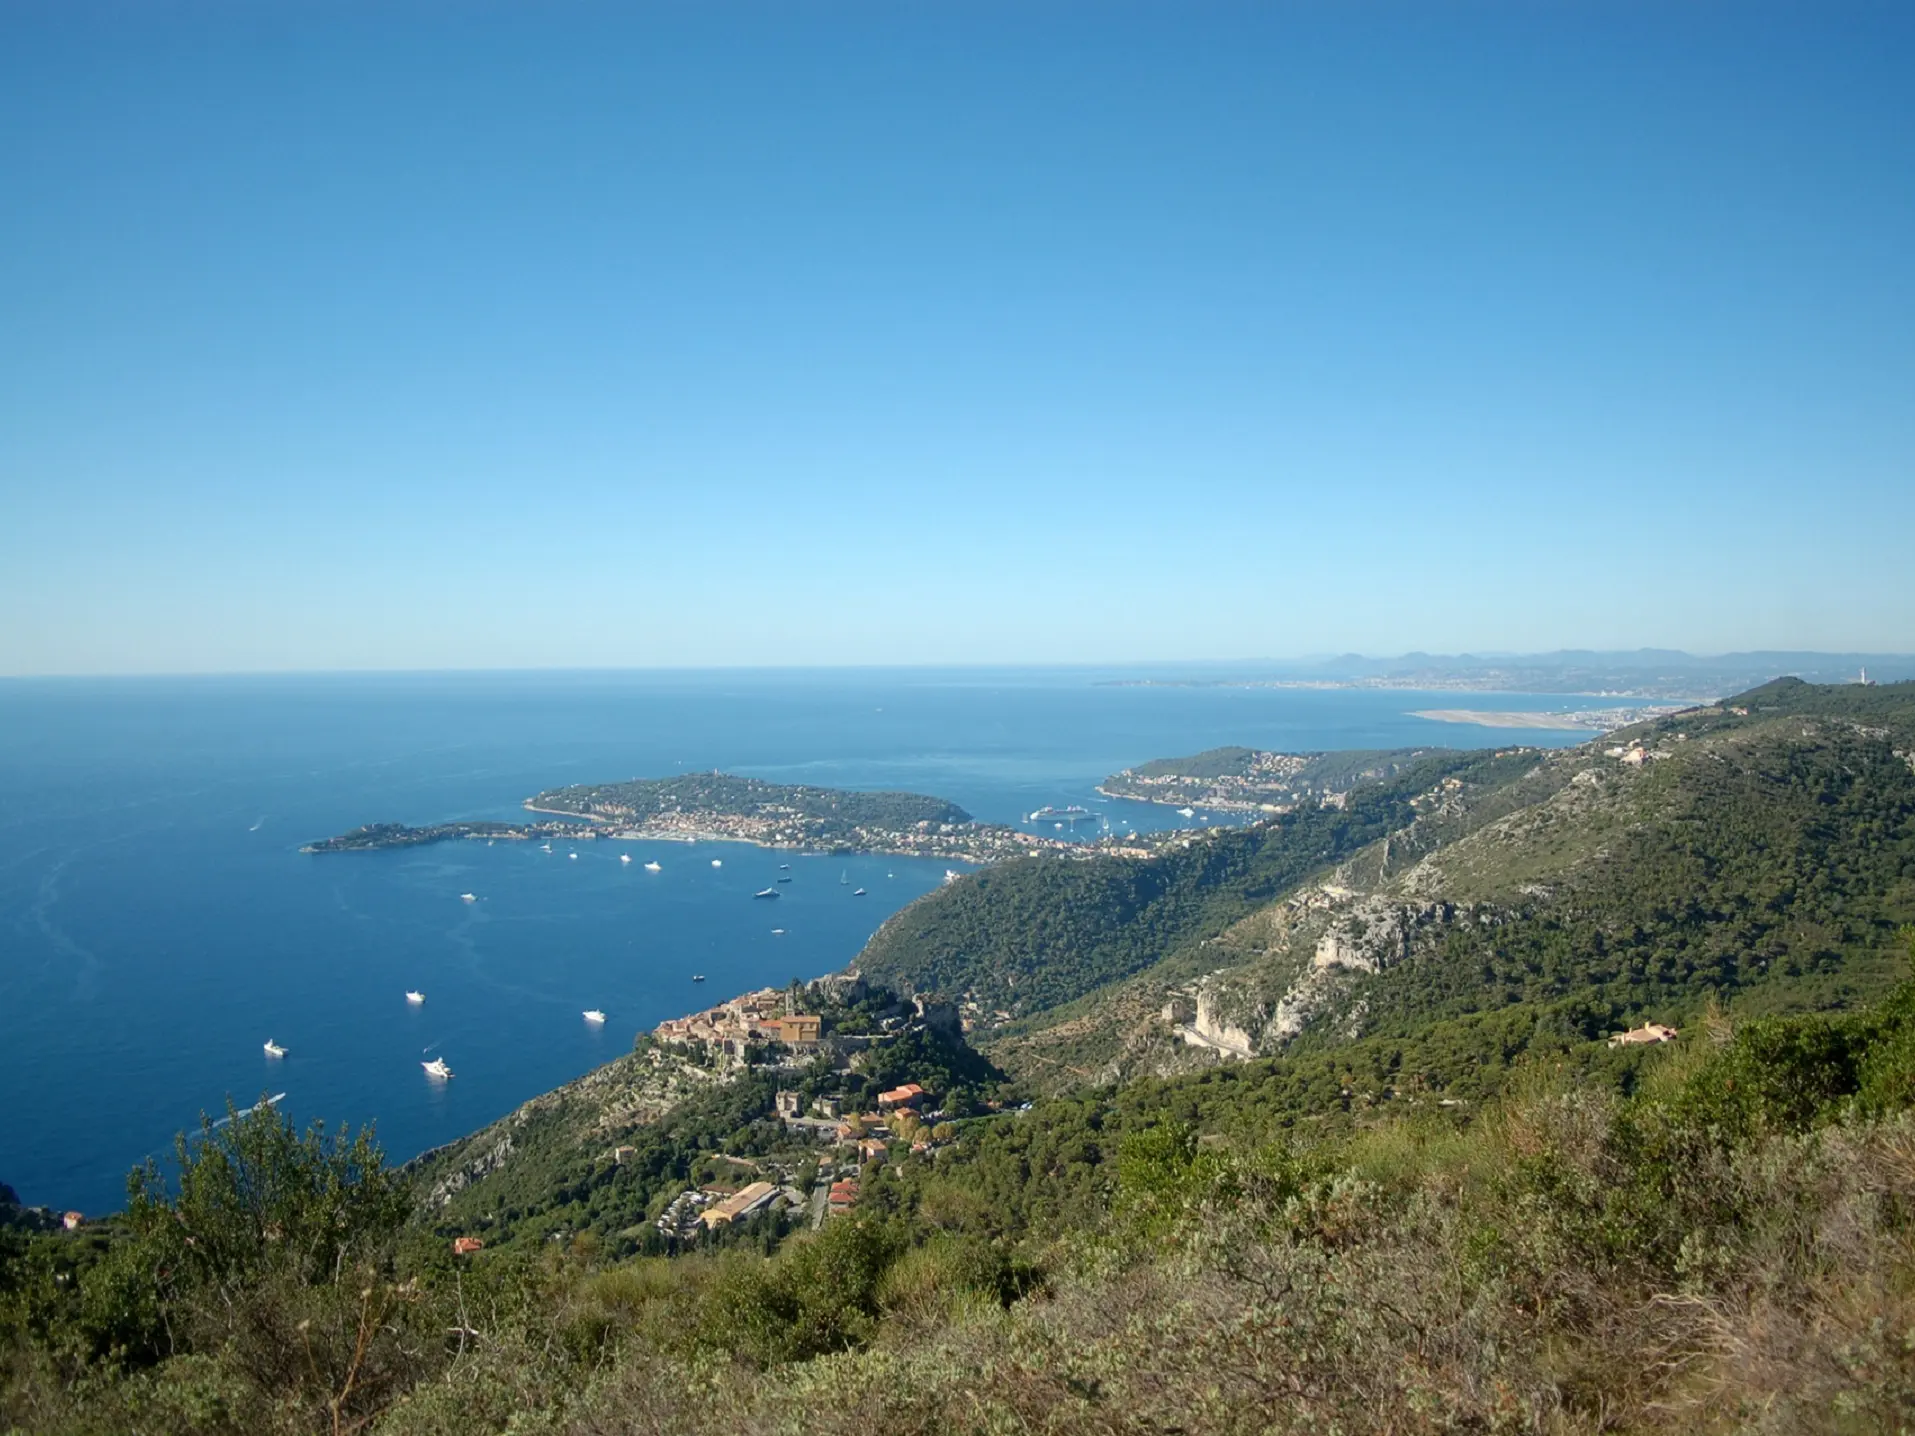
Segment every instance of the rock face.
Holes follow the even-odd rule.
[[[1256,1046],[1249,1030],[1226,1019],[1219,993],[1207,987],[1198,993],[1192,1020],[1181,1029],[1184,1040],[1191,1045],[1209,1047],[1229,1055],[1246,1058],[1256,1055]]]

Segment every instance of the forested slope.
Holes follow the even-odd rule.
[[[987,1013],[1001,1009],[1019,1018],[1043,1012],[1220,934],[1234,921],[1416,818],[1413,797],[1446,779],[1484,795],[1519,778],[1541,760],[1536,750],[1513,750],[1502,755],[1448,753],[1421,761],[1395,779],[1353,790],[1341,807],[1310,808],[1273,822],[1195,834],[1186,845],[1149,859],[1043,857],[1000,863],[927,896],[887,921],[859,956],[857,966],[869,979],[910,990],[968,997]]]
[[[1298,1051],[1384,1037],[1422,1049],[1441,1030],[1445,1046],[1480,1041],[1485,1062],[1518,1031],[1541,1041],[1590,1039],[1644,1018],[1681,1023],[1713,999],[1760,1011],[1846,1006],[1881,993],[1897,971],[1895,931],[1915,913],[1915,686],[1818,688],[1786,680],[1712,708],[1690,711],[1577,748],[1542,755],[1509,782],[1448,786],[1420,768],[1403,780],[1429,786],[1407,797],[1411,819],[1238,922],[1197,951],[1166,944],[1128,980],[1013,1029],[995,1049],[1002,1062],[1050,1081],[1184,1069],[1230,1050]],[[1182,1034],[1158,1009],[1183,1000],[1194,1020]]]

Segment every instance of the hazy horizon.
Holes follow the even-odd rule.
[[[1339,665],[1419,663],[1453,667],[1463,663],[1533,665],[1539,660],[1574,658],[1620,661],[1668,658],[1706,666],[1771,658],[1915,665],[1915,653],[1765,649],[1701,653],[1650,646],[1626,649],[1556,649],[1533,651],[1462,650],[1453,654],[1413,650],[1398,654],[1328,653],[1214,659],[1152,658],[1100,661],[1075,659],[936,662],[803,663],[799,664],[739,663],[531,665],[526,666],[197,669],[97,672],[0,673],[0,682],[28,683],[59,680],[380,677],[477,677],[707,674],[712,673],[767,674],[916,672],[1047,673],[1076,670],[1134,675],[1192,673],[1248,679],[1336,675]]]

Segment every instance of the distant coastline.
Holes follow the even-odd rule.
[[[1681,710],[1675,705],[1652,705],[1648,706],[1558,713],[1499,710],[1442,709],[1412,711],[1411,716],[1437,722],[1474,725],[1493,728],[1584,732],[1599,734]]]

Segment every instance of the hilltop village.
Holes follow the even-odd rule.
[[[850,972],[784,988],[764,988],[663,1023],[637,1040],[637,1056],[656,1068],[686,1063],[725,1083],[770,1078],[771,1112],[781,1138],[722,1144],[693,1165],[694,1180],[663,1202],[651,1226],[668,1247],[711,1241],[746,1226],[767,1225],[770,1236],[798,1226],[814,1227],[858,1207],[862,1189],[893,1160],[933,1160],[957,1138],[958,1124],[1002,1110],[991,1093],[999,1075],[963,1043],[958,1012],[948,1003],[898,997]],[[609,1153],[614,1164],[632,1161],[637,1148],[621,1144]]]

